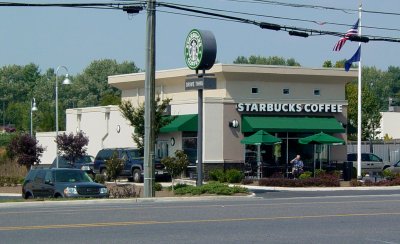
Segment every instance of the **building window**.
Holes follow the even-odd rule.
[[[316,96],[320,96],[320,90],[318,89],[314,89],[314,95]]]
[[[284,88],[283,90],[283,94],[286,95],[288,95],[290,92],[288,88]]]
[[[252,88],[251,89],[251,93],[254,94],[258,94],[258,88],[254,87]]]

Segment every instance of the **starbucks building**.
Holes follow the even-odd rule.
[[[299,153],[307,166],[312,164],[318,152],[319,158],[323,165],[329,165],[344,161],[346,156],[346,146],[319,146],[298,144],[298,139],[321,132],[346,140],[347,116],[347,102],[345,98],[345,84],[358,77],[355,71],[346,72],[340,69],[310,68],[278,66],[227,64],[215,64],[206,74],[213,74],[216,82],[209,90],[204,81],[190,83],[186,81],[196,72],[188,68],[165,70],[156,72],[156,93],[162,99],[171,98],[170,107],[167,112],[167,116],[173,116],[175,120],[162,128],[157,139],[157,156],[161,157],[171,155],[177,150],[183,150],[188,154],[191,161],[195,162],[197,158],[198,106],[198,91],[187,86],[203,86],[203,121],[202,161],[206,172],[212,168],[243,168],[245,164],[255,160],[256,150],[255,146],[242,144],[241,140],[260,130],[267,132],[281,139],[282,143],[274,145],[261,145],[261,158],[267,175],[277,170],[284,171],[287,163]],[[144,73],[109,76],[109,84],[121,90],[123,100],[130,100],[135,106],[144,102]]]

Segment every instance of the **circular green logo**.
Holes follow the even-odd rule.
[[[194,70],[198,69],[201,63],[203,56],[203,41],[200,32],[195,29],[191,31],[190,32],[187,37],[185,43],[185,52],[184,50],[185,60],[187,65],[190,69]]]

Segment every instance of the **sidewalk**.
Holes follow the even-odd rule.
[[[275,191],[353,191],[384,190],[400,190],[400,186],[381,186],[359,187],[274,187],[264,186],[244,185],[235,185],[238,186],[245,187],[251,191],[254,190]],[[230,184],[231,187],[234,184]]]

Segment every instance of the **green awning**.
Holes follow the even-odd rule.
[[[241,128],[242,132],[255,132],[259,130],[264,130],[268,132],[309,132],[316,133],[320,132],[331,133],[341,133],[345,132],[344,128],[335,118],[331,117],[326,118],[320,117],[262,117],[242,116],[242,124]]]
[[[160,129],[160,133],[166,133],[179,131],[183,131],[196,132],[198,127],[198,115],[196,114],[191,114],[187,115],[181,115],[173,116],[174,118],[171,122],[171,123],[165,126]]]

